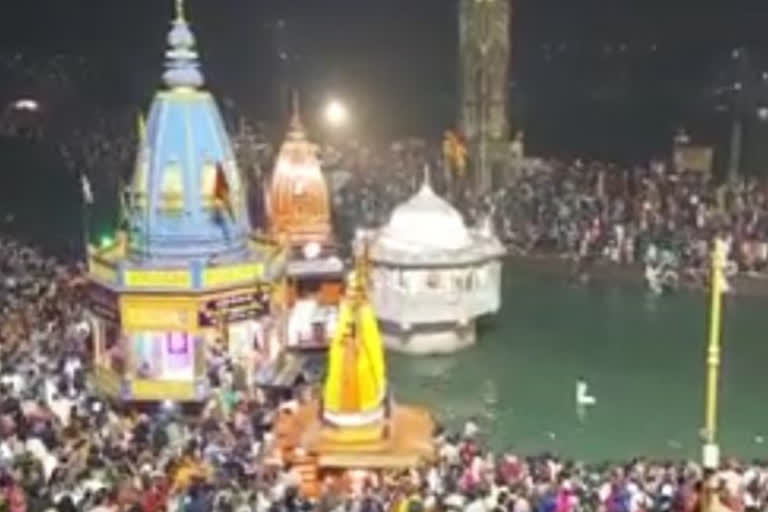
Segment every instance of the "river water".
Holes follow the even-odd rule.
[[[501,314],[482,324],[478,345],[454,356],[423,359],[391,354],[388,364],[397,400],[428,406],[444,424],[460,427],[466,418],[475,417],[494,448],[510,448],[524,454],[551,451],[588,460],[626,458],[638,455],[699,457],[699,433],[703,420],[708,298],[703,295],[683,293],[661,297],[652,296],[637,287],[614,285],[575,286],[553,277],[532,274],[527,268],[506,267]],[[768,300],[728,297],[726,303],[721,390],[721,443],[724,453],[747,457],[768,455],[768,444],[763,445],[761,435],[768,439],[766,364],[768,360]],[[578,419],[575,406],[575,381],[584,377],[597,401],[582,424]]]

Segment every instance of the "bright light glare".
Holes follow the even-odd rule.
[[[37,101],[30,99],[22,99],[17,101],[13,103],[13,108],[17,110],[33,111],[37,111],[39,109],[39,105]]]
[[[325,113],[326,120],[333,126],[344,126],[348,121],[349,115],[345,106],[338,101],[334,100],[327,105]]]

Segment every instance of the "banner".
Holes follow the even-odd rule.
[[[256,318],[269,313],[271,287],[264,286],[257,290],[252,290],[247,292],[214,298],[205,302],[198,315],[200,327],[215,327],[219,322],[232,323],[248,319]]]
[[[711,173],[713,164],[714,155],[714,151],[712,147],[702,146],[684,146],[675,148],[675,152],[674,157],[675,165],[678,170],[695,171],[705,173]]]
[[[120,320],[118,294],[113,291],[93,283],[91,283],[88,288],[89,307],[94,314],[99,317],[113,323],[119,323]]]
[[[262,276],[264,269],[262,263],[247,263],[234,265],[210,267],[204,270],[202,279],[204,288],[214,288],[234,285],[239,283],[256,281]]]
[[[127,270],[124,274],[124,285],[130,288],[134,287],[139,288],[176,288],[187,289],[192,287],[192,278],[191,273],[187,270],[161,270]]]

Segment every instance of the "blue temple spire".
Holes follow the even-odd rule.
[[[196,43],[185,14],[183,0],[175,0],[175,13],[168,39],[167,68],[163,77],[167,87],[155,94],[146,122],[139,120],[140,144],[132,187],[136,207],[131,219],[132,233],[129,241],[132,256],[146,264],[163,265],[176,264],[180,261],[240,261],[249,257],[251,230],[244,187],[231,144],[215,99],[204,87],[196,50]],[[223,211],[219,194],[222,172],[229,190],[229,211]]]
[[[172,24],[172,28],[168,35],[167,41],[169,48],[166,54],[167,59],[165,72],[163,76],[164,81],[169,88],[200,88],[204,83],[204,78],[199,69],[199,64],[195,38],[185,17],[184,0],[176,0],[176,16]]]

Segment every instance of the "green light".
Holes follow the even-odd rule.
[[[104,248],[111,246],[113,244],[113,240],[111,236],[106,235],[101,237],[100,242],[101,247]]]

